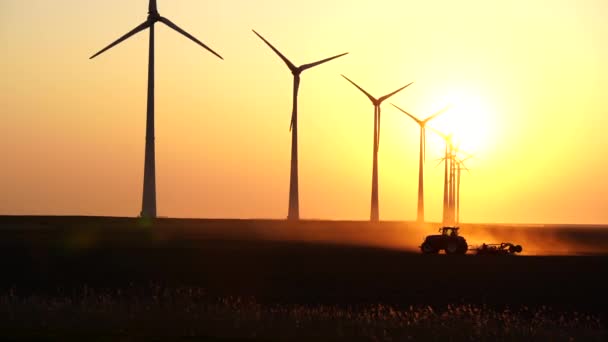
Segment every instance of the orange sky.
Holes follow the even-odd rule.
[[[388,101],[423,117],[451,101],[457,106],[435,122],[443,130],[453,129],[476,158],[467,162],[471,172],[462,176],[461,215],[464,222],[561,223],[608,223],[608,181],[605,175],[608,119],[608,35],[608,2],[555,0],[492,2],[479,0],[451,1],[380,1],[312,0],[298,4],[277,0],[246,1],[157,0],[160,12],[224,56],[224,62],[166,27],[157,24],[156,107],[157,191],[159,215],[177,217],[285,218],[287,212],[291,98],[291,75],[283,63],[250,31],[255,28],[297,65],[348,51],[350,55],[303,73],[300,91],[300,205],[302,218],[365,219],[369,217],[373,112],[370,101],[338,75],[344,74],[378,97],[415,80],[414,84]],[[136,216],[141,207],[146,101],[147,33],[141,33],[90,62],[88,57],[143,21],[146,17],[147,1],[0,0],[0,214],[60,214]],[[380,159],[380,216],[386,220],[413,220],[416,216],[418,129],[414,123],[385,102],[383,108]],[[429,132],[426,183],[427,219],[440,221],[443,169],[435,166],[442,153],[441,141]]]

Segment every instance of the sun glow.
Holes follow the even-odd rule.
[[[492,115],[491,111],[480,96],[469,92],[461,92],[450,93],[442,103],[450,105],[449,109],[430,124],[430,126],[445,134],[452,134],[452,140],[455,147],[472,154],[478,153],[484,151],[490,143],[492,127],[491,121]]]

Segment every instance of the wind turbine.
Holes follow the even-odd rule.
[[[157,9],[157,0],[150,0],[147,20],[106,47],[95,54],[90,59],[94,58],[143,30],[150,28],[149,51],[148,78],[146,130],[144,176],[141,217],[155,218],[157,216],[156,199],[155,168],[155,148],[154,141],[155,123],[154,119],[155,113],[154,89],[155,79],[154,71],[155,51],[154,26],[156,22],[161,22],[201,46],[221,59],[222,57],[199,40],[182,29],[168,19],[160,15]]]
[[[371,199],[370,220],[375,222],[379,220],[378,186],[378,155],[380,135],[381,112],[380,107],[383,101],[389,98],[412,84],[412,82],[386,95],[379,98],[375,98],[362,88],[344,75],[342,76],[368,97],[374,106],[374,120],[373,153],[372,184]]]
[[[444,181],[443,216],[443,225],[450,225],[453,221],[452,208],[451,201],[453,190],[452,191],[453,177],[453,168],[452,157],[453,151],[452,134],[445,134],[431,127],[431,130],[437,134],[444,139],[445,143],[445,155],[442,160],[444,163]]]
[[[460,184],[461,170],[470,171],[464,166],[464,162],[474,156],[470,154],[461,150],[459,145],[452,147],[452,153],[450,154],[451,176],[451,183],[450,181],[451,188],[450,192],[451,196],[450,198],[451,218],[454,224],[459,224],[460,214],[459,216],[460,204]],[[463,158],[459,158],[458,153],[464,154],[468,157]]]
[[[424,169],[423,171],[424,166],[426,150],[426,124],[430,121],[438,116],[447,110],[449,106],[439,111],[423,120],[421,120],[399,107],[394,104],[391,104],[396,108],[414,120],[420,127],[420,141],[419,164],[419,173],[418,196],[417,219],[418,222],[424,222]]]
[[[432,130],[446,141],[445,157],[441,158],[439,164],[444,161],[445,165],[444,184],[444,197],[443,220],[444,225],[451,225],[458,224],[460,217],[459,213],[460,207],[460,179],[462,170],[470,171],[464,166],[464,162],[474,156],[472,154],[462,151],[459,146],[454,146],[452,134],[445,134],[436,130],[431,127]],[[460,159],[458,158],[458,153],[466,154],[466,158]]]
[[[455,205],[455,221],[458,225],[460,221],[460,193],[461,175],[461,171],[464,170],[470,172],[468,168],[464,164],[465,161],[473,157],[472,155],[468,155],[467,157],[462,159],[458,159],[454,155],[454,162],[456,165],[455,169],[456,171],[456,187],[455,192],[456,196]]]
[[[289,60],[276,48],[257,32],[254,29],[253,32],[261,39],[280,57],[290,70],[294,78],[293,83],[293,103],[290,130],[292,133],[291,158],[290,183],[288,215],[288,220],[299,220],[299,197],[298,154],[298,103],[297,101],[300,82],[300,74],[304,71],[311,68],[348,54],[344,53],[315,62],[298,66],[296,66]]]

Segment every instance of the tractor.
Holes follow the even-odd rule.
[[[464,255],[468,249],[468,245],[464,237],[458,235],[459,228],[446,226],[439,229],[440,235],[428,235],[420,247],[423,254],[436,254],[443,250],[448,254],[452,255],[457,254]]]

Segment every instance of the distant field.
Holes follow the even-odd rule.
[[[44,304],[60,298],[80,299],[84,289],[110,294],[111,304],[120,307],[116,293],[138,293],[145,296],[141,301],[152,300],[151,287],[162,293],[182,288],[201,290],[210,298],[252,298],[265,308],[278,306],[286,310],[300,307],[347,308],[387,305],[396,310],[407,310],[411,306],[447,311],[448,305],[486,307],[490,316],[509,309],[548,310],[570,314],[588,313],[605,320],[607,313],[608,229],[601,227],[539,227],[462,225],[462,233],[472,243],[511,241],[524,245],[522,256],[471,256],[421,255],[417,248],[425,235],[436,232],[437,226],[420,227],[412,223],[390,222],[375,224],[359,222],[305,221],[297,224],[268,220],[200,220],[160,219],[152,223],[130,218],[60,217],[0,217],[0,289],[25,303],[32,295]],[[595,329],[605,336],[604,326],[598,322]]]

